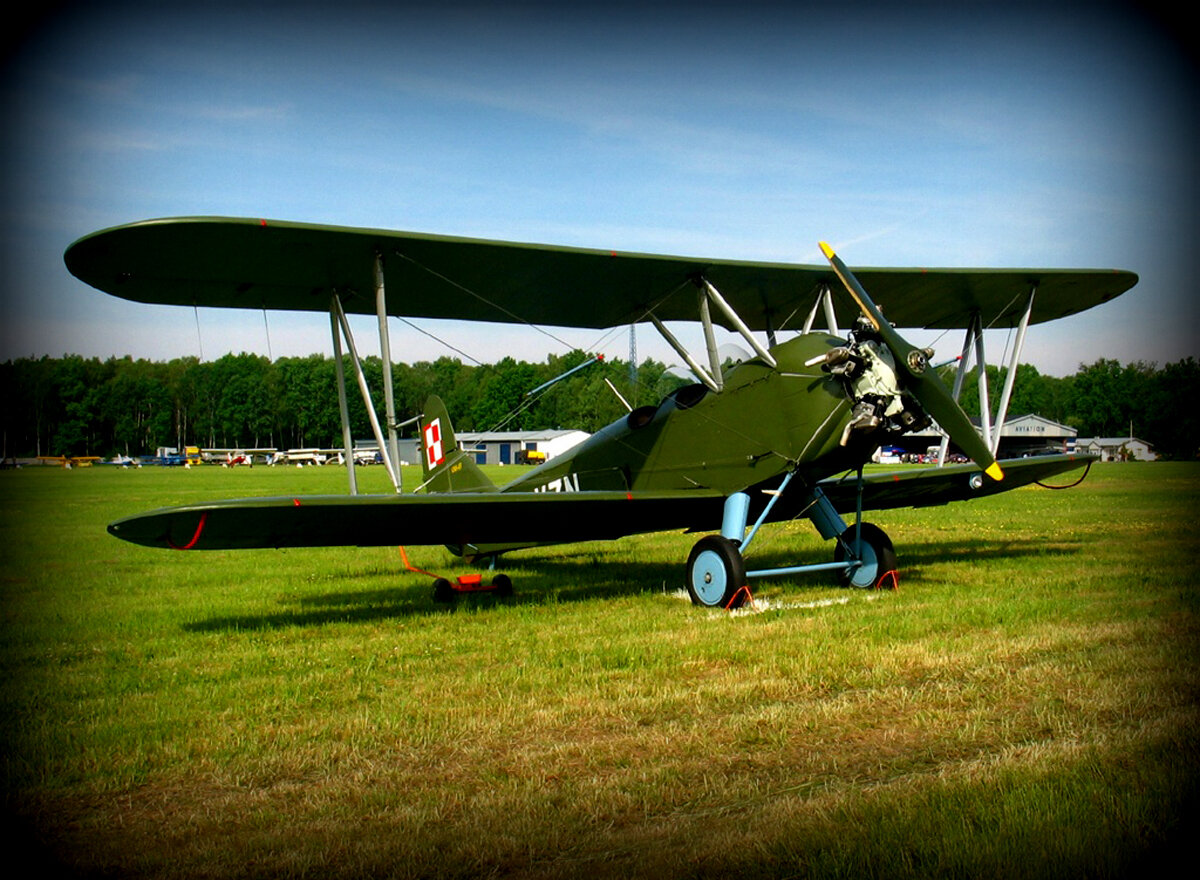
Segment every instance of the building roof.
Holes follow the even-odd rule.
[[[1076,437],[1077,429],[1054,421],[1036,414],[1025,414],[1015,416],[1011,415],[1006,418],[1000,437],[1005,440],[1056,439],[1070,439]],[[939,440],[944,435],[935,423],[924,430],[910,436],[916,438],[933,438]],[[977,430],[981,430],[981,419],[977,416],[971,416],[970,420]]]
[[[499,431],[477,432],[456,432],[456,438],[461,442],[528,442],[547,441],[573,435],[586,434],[587,432],[571,429],[549,429],[537,431]]]
[[[1087,446],[1095,444],[1105,447],[1118,447],[1126,444],[1137,443],[1149,448],[1153,445],[1139,438],[1127,436],[1121,437],[1095,437],[1077,438],[1076,442],[1076,446]]]
[[[1033,434],[1057,437],[1073,437],[1077,435],[1077,429],[1057,422],[1037,414],[1028,413],[1020,415],[1010,415],[1006,418],[1002,432],[1002,437],[1021,437]],[[978,428],[981,423],[980,417],[971,417],[972,423]]]

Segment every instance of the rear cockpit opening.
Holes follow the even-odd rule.
[[[666,395],[658,405],[647,405],[638,408],[629,413],[625,420],[627,427],[631,430],[636,430],[644,427],[650,423],[659,412],[672,408],[679,410],[686,410],[695,406],[711,393],[708,387],[698,382],[680,387]]]
[[[695,383],[683,386],[669,393],[663,400],[663,405],[671,401],[678,409],[685,410],[696,405],[710,393],[709,388],[701,383]]]

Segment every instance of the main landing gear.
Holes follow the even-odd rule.
[[[736,493],[726,499],[721,534],[702,537],[693,547],[687,562],[686,587],[694,604],[706,607],[738,608],[749,598],[748,582],[751,578],[823,571],[835,572],[841,586],[868,589],[896,585],[896,556],[892,543],[884,531],[874,524],[861,521],[861,505],[856,513],[855,524],[847,525],[818,487],[813,487],[804,511],[824,539],[836,538],[833,562],[763,570],[747,570],[743,555],[776,501],[783,494],[792,476],[789,472],[747,534],[749,495]]]

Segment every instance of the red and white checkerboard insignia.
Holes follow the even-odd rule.
[[[427,464],[429,468],[435,468],[444,461],[444,457],[440,429],[440,419],[435,419],[424,427],[423,432]]]

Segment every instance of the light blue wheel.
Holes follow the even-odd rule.
[[[861,526],[861,543],[857,549],[859,565],[840,573],[842,586],[864,589],[876,588],[887,573],[896,571],[897,565],[894,549],[890,540],[882,530],[873,524],[864,522]],[[856,526],[850,526],[839,536],[835,550],[835,561],[839,562],[856,558]]]
[[[864,541],[861,547],[861,555],[859,561],[860,565],[849,572],[848,586],[855,588],[868,588],[874,585],[881,573],[879,570],[878,557],[873,547]]]
[[[687,588],[693,603],[706,607],[737,607],[745,598],[737,593],[746,582],[744,563],[737,547],[733,542],[719,535],[710,535],[697,542],[690,554],[687,566]]]
[[[726,593],[728,585],[728,573],[726,569],[724,557],[712,550],[705,550],[696,557],[691,573],[691,582],[692,590],[702,604],[711,606],[719,603]]]

